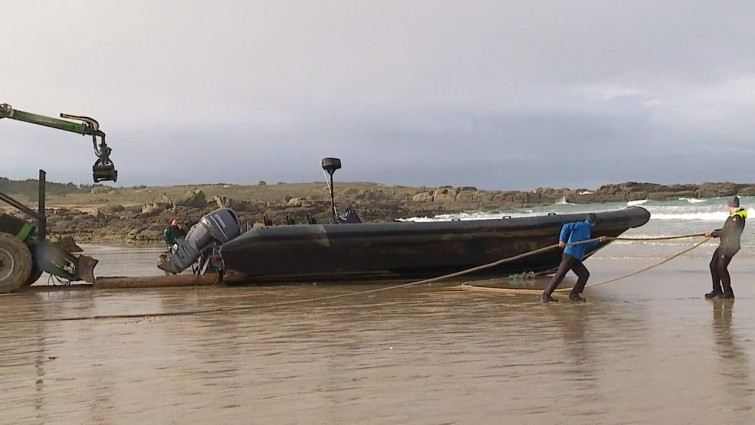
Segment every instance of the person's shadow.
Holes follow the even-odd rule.
[[[752,396],[755,392],[752,386],[750,378],[749,359],[746,351],[742,348],[741,344],[732,328],[734,299],[729,300],[713,300],[713,314],[712,329],[714,333],[714,341],[717,355],[720,361],[715,368],[724,379],[723,386],[726,391],[725,399],[732,408],[743,411],[753,409]]]

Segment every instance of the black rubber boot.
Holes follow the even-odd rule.
[[[724,294],[719,290],[714,290],[709,293],[706,293],[705,296],[706,299],[713,299],[721,297]]]
[[[735,297],[733,291],[729,290],[730,291],[726,291],[718,298],[725,299],[734,299]]]
[[[581,297],[579,293],[570,293],[569,298],[570,301],[577,302],[585,302],[586,300],[586,298]]]
[[[549,294],[546,292],[544,292],[541,296],[541,301],[546,303],[551,302],[558,302],[558,300],[554,298]]]

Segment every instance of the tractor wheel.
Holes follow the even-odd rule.
[[[41,276],[43,272],[43,271],[38,268],[35,266],[33,266],[28,279],[23,283],[22,287],[25,287],[30,286],[36,282]]]
[[[27,246],[22,242],[13,236],[9,234],[0,233],[0,293],[6,293],[11,292],[19,288],[30,278],[32,267],[32,256]]]
[[[39,266],[38,253],[37,255],[39,243],[34,243],[31,245],[26,244],[29,249],[32,256],[32,266],[29,278],[25,281],[22,287],[27,287],[32,285],[42,276],[43,272]]]

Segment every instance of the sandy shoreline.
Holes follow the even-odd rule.
[[[3,345],[0,372],[0,406],[13,423],[168,423],[247,422],[274,424],[307,423],[572,423],[752,423],[755,418],[755,361],[755,289],[748,285],[755,265],[747,261],[732,263],[736,301],[707,301],[701,295],[708,290],[707,264],[695,258],[678,260],[647,273],[587,291],[588,303],[541,304],[535,296],[507,296],[446,290],[441,287],[419,287],[359,296],[365,285],[206,288],[162,288],[147,290],[65,291],[19,293],[2,297],[0,341]],[[650,264],[652,259],[618,261],[589,259],[592,281],[612,278]],[[67,317],[211,310],[231,306],[237,310],[194,315],[59,321]],[[308,302],[313,298],[352,292],[354,297]],[[294,305],[266,307],[282,301],[308,301]]]

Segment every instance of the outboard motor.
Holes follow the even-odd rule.
[[[198,223],[190,228],[185,238],[178,238],[169,258],[162,260],[158,267],[166,272],[179,273],[193,264],[204,252],[211,251],[215,248],[235,238],[241,234],[241,228],[237,214],[232,209],[223,208],[214,211],[202,217]]]

